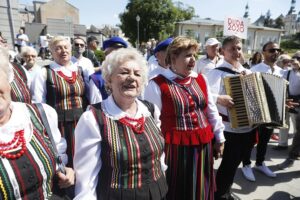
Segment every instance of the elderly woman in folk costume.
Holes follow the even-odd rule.
[[[215,187],[213,169],[213,145],[212,140],[215,136],[215,149],[218,157],[222,152],[224,139],[223,131],[224,126],[219,115],[208,86],[206,79],[200,74],[195,73],[193,70],[199,46],[195,40],[184,37],[176,37],[167,48],[166,64],[170,65],[169,69],[164,72],[150,81],[146,89],[145,95],[145,99],[157,105],[161,111],[160,119],[162,132],[165,138],[166,146],[165,150],[166,158],[166,163],[168,167],[166,174],[169,190],[167,195],[167,199],[204,200],[213,200]]]
[[[102,66],[103,77],[107,86],[110,90],[111,94],[108,98],[101,102],[92,106],[83,114],[78,123],[75,132],[75,146],[74,167],[76,175],[75,199],[87,199],[92,200],[100,199],[104,200],[111,199],[129,200],[138,199],[159,200],[165,197],[167,190],[167,186],[164,174],[165,169],[163,152],[164,146],[164,141],[159,128],[160,123],[158,119],[159,111],[154,105],[146,101],[142,101],[137,98],[141,93],[147,81],[147,70],[146,59],[134,49],[126,49],[122,48],[114,51],[107,56]]]
[[[11,88],[10,83],[12,80],[12,72],[9,66],[8,55],[6,51],[0,48],[0,170],[0,199],[46,199],[53,198],[52,193],[52,181],[57,169],[56,164],[56,156],[52,145],[55,145],[57,152],[65,164],[67,161],[67,157],[65,153],[66,147],[66,142],[61,136],[57,126],[57,115],[54,109],[46,105],[42,105],[45,113],[49,121],[51,133],[56,144],[52,144],[48,136],[50,134],[42,122],[39,111],[36,106],[18,102],[11,102]],[[70,168],[65,168],[66,175],[60,172],[57,172],[60,187],[68,187],[74,183],[74,171]]]
[[[57,36],[51,39],[49,46],[54,61],[49,65],[42,68],[40,72],[35,78],[32,83],[33,101],[38,102],[46,103],[56,109],[58,116],[58,123],[61,134],[67,141],[68,146],[67,151],[69,160],[68,162],[68,166],[73,167],[74,137],[74,130],[78,120],[86,107],[87,102],[86,99],[87,86],[84,81],[85,77],[88,79],[89,74],[88,70],[83,67],[85,66],[79,66],[71,62],[71,44],[67,39],[61,36]]]

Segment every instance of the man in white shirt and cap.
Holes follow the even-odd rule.
[[[148,75],[149,80],[157,76],[158,75],[164,73],[162,72],[169,68],[169,66],[165,63],[166,55],[167,48],[169,45],[173,40],[173,38],[167,38],[159,43],[154,50],[154,54],[156,58],[157,62],[158,63],[148,63],[149,69],[149,77]],[[155,64],[155,68],[154,66]]]
[[[211,70],[215,68],[216,68],[217,65],[223,62],[223,55],[222,57],[219,53],[219,49],[221,45],[221,43],[215,38],[210,38],[205,42],[206,55],[201,58],[197,61],[196,66],[194,69],[195,72],[204,74],[205,75]]]

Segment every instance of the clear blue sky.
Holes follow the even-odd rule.
[[[210,17],[210,18],[218,20],[223,20],[227,16],[231,16],[242,17],[245,11],[245,7],[248,2],[249,7],[249,11],[251,22],[254,22],[261,14],[265,15],[270,8],[272,18],[276,18],[281,14],[287,14],[291,4],[291,0],[181,0],[182,3],[187,4],[194,7],[196,15],[198,15],[202,18]],[[80,13],[80,23],[86,25],[88,27],[92,24],[98,26],[106,24],[115,25],[121,23],[118,17],[119,13],[123,13],[128,2],[127,0],[68,0],[68,2],[78,8]],[[300,12],[300,0],[296,0],[296,13]],[[18,0],[22,3],[31,4],[32,0]]]

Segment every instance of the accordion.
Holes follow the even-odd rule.
[[[288,82],[284,79],[274,75],[265,73],[256,72],[248,75],[240,76],[232,76],[223,78],[226,93],[233,98],[234,105],[232,108],[228,109],[231,126],[233,128],[250,127],[255,125],[264,124],[271,127],[285,127],[285,107],[287,86]]]

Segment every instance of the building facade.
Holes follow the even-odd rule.
[[[295,34],[299,32],[300,32],[300,10],[297,15],[295,7],[296,5],[296,0],[291,0],[291,5],[290,9],[285,17],[283,17],[283,20],[285,25],[284,27],[285,31],[285,35],[287,36]]]
[[[201,45],[202,50],[204,49],[204,45],[206,40],[211,37],[217,37],[221,42],[223,38],[224,21],[217,20],[213,20],[209,18],[204,19],[198,18],[193,18],[193,19],[180,22],[176,23],[176,35],[184,35],[194,37]],[[249,53],[261,50],[263,44],[269,41],[273,41],[280,44],[281,35],[285,30],[252,25],[254,24],[249,24],[247,32],[247,39],[243,41],[244,45],[243,46],[243,51]]]
[[[18,0],[1,0],[0,9],[0,32],[2,32],[2,36],[6,39],[10,49],[14,48],[13,47],[14,41],[19,29],[21,26],[21,20],[19,16],[19,12],[18,8],[19,8]]]

